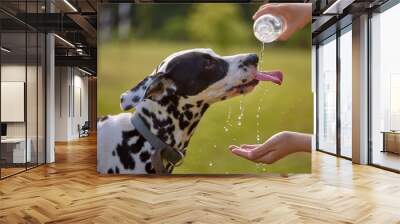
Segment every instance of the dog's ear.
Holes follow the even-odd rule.
[[[130,90],[127,91],[121,95],[121,101],[120,105],[122,110],[128,110],[133,108],[139,103],[146,99],[160,100],[163,94],[170,94],[176,90],[176,88],[172,81],[166,77],[164,73],[158,73],[147,77],[143,80],[136,86]]]

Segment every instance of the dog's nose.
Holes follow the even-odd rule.
[[[258,56],[256,55],[258,54],[250,54],[245,58],[244,63],[245,64],[257,65],[257,64],[259,60]]]

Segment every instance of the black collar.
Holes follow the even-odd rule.
[[[155,135],[151,132],[149,127],[145,124],[142,117],[137,113],[131,116],[131,123],[135,128],[150,144],[154,148],[154,152],[151,157],[152,164],[157,174],[167,174],[168,172],[164,165],[163,160],[167,161],[173,167],[179,166],[184,156],[182,152],[173,148],[169,145],[162,141],[159,137]]]

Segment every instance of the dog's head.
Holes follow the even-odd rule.
[[[121,109],[126,110],[131,109],[141,102],[147,99],[157,101],[161,101],[169,96],[175,96],[174,99],[182,97],[190,102],[196,102],[200,100],[209,104],[238,95],[247,93],[254,89],[260,80],[267,80],[279,84],[283,81],[281,73],[277,73],[263,74],[257,71],[258,57],[256,54],[241,54],[229,56],[219,56],[210,49],[193,49],[177,52],[167,57],[154,71],[151,75],[147,77],[132,89],[127,91],[121,95]]]

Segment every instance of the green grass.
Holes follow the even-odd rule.
[[[212,105],[201,121],[189,145],[187,155],[182,166],[175,169],[173,173],[188,174],[259,173],[278,173],[282,172],[293,173],[306,173],[311,172],[311,156],[306,153],[299,153],[293,154],[271,165],[259,165],[236,156],[230,153],[227,148],[229,144],[256,143],[256,112],[260,104],[261,112],[259,122],[259,130],[262,141],[280,131],[286,130],[311,133],[313,125],[313,111],[311,87],[311,50],[299,49],[271,48],[266,47],[263,62],[260,67],[264,70],[273,70],[278,69],[284,72],[284,82],[282,86],[278,86],[269,82],[260,84],[252,93]],[[259,53],[260,49],[244,46],[235,46],[230,49],[219,49],[215,46],[207,44],[165,43],[146,41],[130,41],[128,42],[110,42],[99,47],[98,106],[98,115],[116,114],[121,112],[119,105],[119,97],[121,93],[131,88],[151,72],[165,57],[174,52],[180,50],[201,47],[209,47],[214,49],[218,54],[223,55],[250,52]],[[243,100],[244,114],[241,127],[237,125],[237,118],[240,112],[239,105]],[[232,126],[227,133],[224,129],[229,108],[232,112],[231,117]]]

